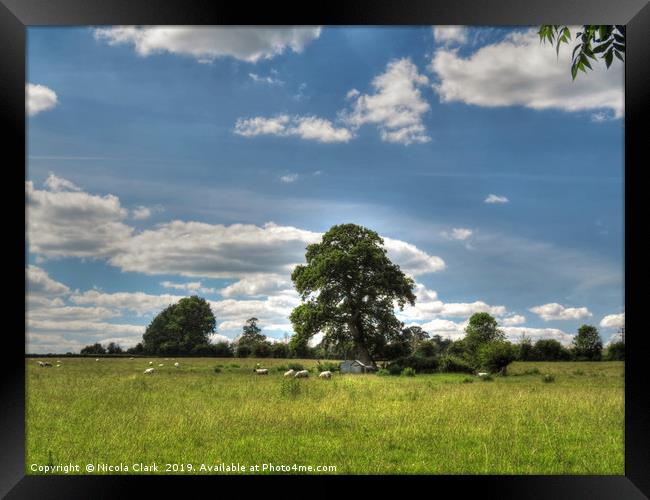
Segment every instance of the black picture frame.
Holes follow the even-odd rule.
[[[650,495],[650,437],[649,372],[644,363],[648,353],[644,337],[650,333],[641,330],[643,282],[649,276],[644,237],[647,230],[643,215],[645,184],[642,179],[647,136],[642,124],[650,95],[649,61],[650,7],[647,0],[541,0],[525,2],[521,0],[457,0],[453,2],[424,0],[331,0],[325,3],[296,5],[267,2],[251,6],[241,2],[215,3],[193,0],[0,0],[0,103],[3,138],[5,187],[2,200],[6,222],[14,222],[3,244],[6,264],[20,276],[28,256],[19,239],[25,236],[25,220],[15,216],[26,177],[25,96],[25,53],[26,27],[47,25],[160,24],[221,25],[355,25],[436,24],[499,25],[580,24],[601,22],[627,25],[625,85],[625,287],[627,328],[625,378],[625,476],[363,476],[351,478],[366,492],[372,478],[381,488],[388,482],[398,482],[400,487],[410,487],[413,481],[434,495],[449,487],[456,495],[478,490],[482,498],[644,498]],[[0,378],[0,495],[9,498],[120,498],[136,494],[135,483],[143,483],[149,495],[159,488],[169,492],[173,482],[181,481],[185,492],[188,484],[205,486],[218,480],[217,495],[226,482],[236,490],[256,482],[286,490],[287,477],[241,477],[25,476],[25,388],[24,297],[16,293],[5,298],[2,346],[4,353]],[[308,479],[324,483],[331,494],[340,494],[350,486],[350,477],[329,476],[316,478],[294,478],[300,483]],[[300,492],[301,496],[312,496],[314,490]]]

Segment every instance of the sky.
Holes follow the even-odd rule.
[[[553,338],[568,346],[581,323],[597,325],[604,342],[614,339],[624,322],[623,65],[617,61],[607,70],[602,63],[571,81],[569,45],[559,52],[541,44],[533,27],[465,27],[461,26],[240,28],[103,26],[99,27],[28,27],[27,45],[26,300],[26,352],[76,352],[86,344],[115,341],[127,348],[140,342],[147,324],[162,308],[195,293],[209,301],[218,323],[212,341],[235,339],[247,318],[255,316],[269,340],[283,340],[292,334],[289,313],[300,301],[290,282],[291,269],[304,261],[304,250],[334,224],[355,223],[373,229],[383,237],[389,257],[416,281],[416,304],[396,313],[405,325],[421,325],[427,332],[458,340],[473,312],[490,311],[511,340]]]

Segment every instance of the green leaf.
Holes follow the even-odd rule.
[[[612,44],[614,45],[615,49],[621,52],[625,53],[625,46],[617,43]]]
[[[573,66],[572,64],[571,71],[572,78],[574,81],[577,75],[577,67],[575,64]]]
[[[612,50],[610,47],[610,50],[604,56],[606,64],[606,67],[609,68],[612,62],[613,58]]]
[[[592,53],[596,54],[602,52],[604,52],[609,46],[613,42],[609,41],[601,44],[595,47],[592,51]]]
[[[614,56],[615,54],[617,58],[623,62],[624,62],[624,58],[621,56],[619,52],[615,51],[614,52]]]

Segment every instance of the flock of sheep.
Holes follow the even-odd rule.
[[[284,378],[306,378],[310,375],[308,370],[300,370],[298,371],[291,369],[284,373]],[[259,362],[256,367],[252,371],[258,375],[268,375],[269,370],[265,368],[259,368]],[[318,377],[324,379],[331,379],[332,375],[332,371],[322,371]],[[155,373],[153,366],[153,361],[149,361],[149,368],[145,369],[143,373],[146,375]],[[38,362],[39,367],[52,367],[52,363],[39,361]],[[174,365],[176,368],[180,368],[179,362],[175,362]],[[62,362],[57,359],[57,367],[61,366]],[[164,363],[159,363],[158,366],[163,367]],[[95,361],[98,362],[100,358],[96,358]],[[134,359],[132,356],[130,359]]]

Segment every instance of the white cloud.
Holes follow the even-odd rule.
[[[554,339],[566,346],[570,344],[573,339],[573,335],[567,333],[561,330],[552,328],[541,328],[519,327],[504,327],[502,328],[508,340],[514,343],[519,343],[523,334],[533,342],[543,339]]]
[[[64,283],[53,280],[48,274],[48,273],[38,266],[30,265],[26,268],[27,289],[29,296],[56,296],[68,294],[70,290]]]
[[[502,318],[500,321],[503,325],[508,326],[512,326],[519,325],[525,323],[526,319],[523,315],[519,315],[515,314],[514,315]]]
[[[271,294],[291,287],[291,281],[286,276],[275,274],[261,274],[250,276],[242,279],[218,291],[222,296],[228,298],[241,295],[252,296],[261,296]]]
[[[246,137],[252,137],[260,135],[273,135],[283,137],[298,137],[302,139],[326,143],[347,142],[354,137],[352,132],[346,128],[334,126],[331,121],[314,116],[291,116],[282,114],[271,118],[257,117],[245,119],[239,118],[235,124],[234,133]]]
[[[300,176],[296,173],[293,173],[281,176],[280,177],[280,181],[284,183],[292,183],[296,181],[299,177]]]
[[[283,85],[284,83],[282,80],[268,76],[261,76],[255,73],[250,72],[249,76],[255,83],[259,83],[271,85]]]
[[[467,29],[465,26],[449,25],[444,26],[433,26],[432,29],[435,40],[439,43],[444,45],[461,44],[467,43],[468,38],[467,33]]]
[[[543,305],[537,306],[528,309],[532,312],[540,316],[544,321],[557,320],[576,320],[592,316],[592,314],[587,307],[573,308],[567,308],[557,303],[551,303]]]
[[[264,59],[270,59],[289,50],[300,54],[308,44],[319,37],[321,31],[319,27],[281,28],[248,27],[150,26],[117,26],[119,27],[99,28],[94,31],[95,39],[107,41],[111,45],[132,44],[137,54],[143,56],[164,52],[193,57],[199,62],[208,63],[219,57],[231,57],[251,63]]]
[[[161,206],[149,207],[141,205],[135,207],[135,208],[131,210],[131,218],[135,220],[144,220],[149,218],[155,213],[162,212],[163,208]]]
[[[537,110],[556,109],[572,112],[601,109],[608,109],[619,118],[623,115],[624,103],[623,64],[614,64],[607,70],[602,62],[593,65],[593,71],[588,75],[581,74],[573,81],[570,74],[572,43],[561,48],[558,58],[553,46],[541,44],[535,30],[511,33],[500,42],[482,47],[467,58],[461,57],[455,49],[440,48],[434,54],[429,69],[440,80],[433,85],[442,102],[458,101],[484,107],[522,106]]]
[[[196,294],[197,293],[202,293],[206,294],[215,293],[216,289],[208,287],[204,287],[200,281],[195,282],[177,283],[172,282],[168,281],[164,281],[159,284],[165,288],[181,290]]]
[[[70,181],[59,177],[54,174],[55,173],[50,172],[47,178],[44,183],[46,187],[49,191],[55,192],[70,191],[81,191],[81,188]]]
[[[618,314],[614,314],[608,315],[602,318],[600,322],[600,326],[604,328],[620,328],[625,326],[625,313]]]
[[[389,258],[398,264],[404,272],[412,276],[418,276],[424,274],[437,272],[445,269],[446,265],[443,259],[439,257],[430,255],[419,249],[414,245],[400,240],[384,237],[384,245],[387,251]]]
[[[142,292],[126,292],[104,293],[97,290],[89,290],[87,291],[74,293],[70,295],[70,301],[75,304],[92,305],[135,312],[138,316],[157,312],[172,304],[177,302],[185,296],[173,295],[168,294],[156,295],[149,294]]]
[[[430,140],[423,123],[423,115],[430,110],[430,105],[422,96],[419,88],[429,83],[428,78],[418,72],[417,67],[407,58],[391,61],[387,66],[386,71],[373,79],[372,84],[375,90],[375,94],[361,94],[354,89],[348,93],[347,99],[355,98],[351,110],[344,111],[340,114],[343,121],[355,129],[365,124],[374,124],[378,126],[382,140],[407,145],[413,143],[424,143]]]
[[[41,112],[49,110],[55,107],[58,103],[58,96],[53,90],[43,85],[27,83],[26,86],[26,110],[29,116],[34,116]]]
[[[69,184],[74,185],[63,179],[51,175],[49,184],[58,190],[36,190],[31,181],[26,182],[26,213],[27,238],[30,251],[48,257],[61,257],[66,256],[100,258],[108,256],[116,252],[120,245],[131,236],[133,229],[121,222],[127,215],[127,211],[122,207],[118,198],[112,195],[98,196],[83,192],[59,190]]]
[[[493,194],[489,194],[484,201],[484,203],[491,204],[504,204],[509,202],[508,198],[504,196],[500,196]]]
[[[453,240],[464,241],[471,237],[473,233],[472,229],[462,228],[454,228],[450,231],[444,231],[442,234],[443,237]]]

